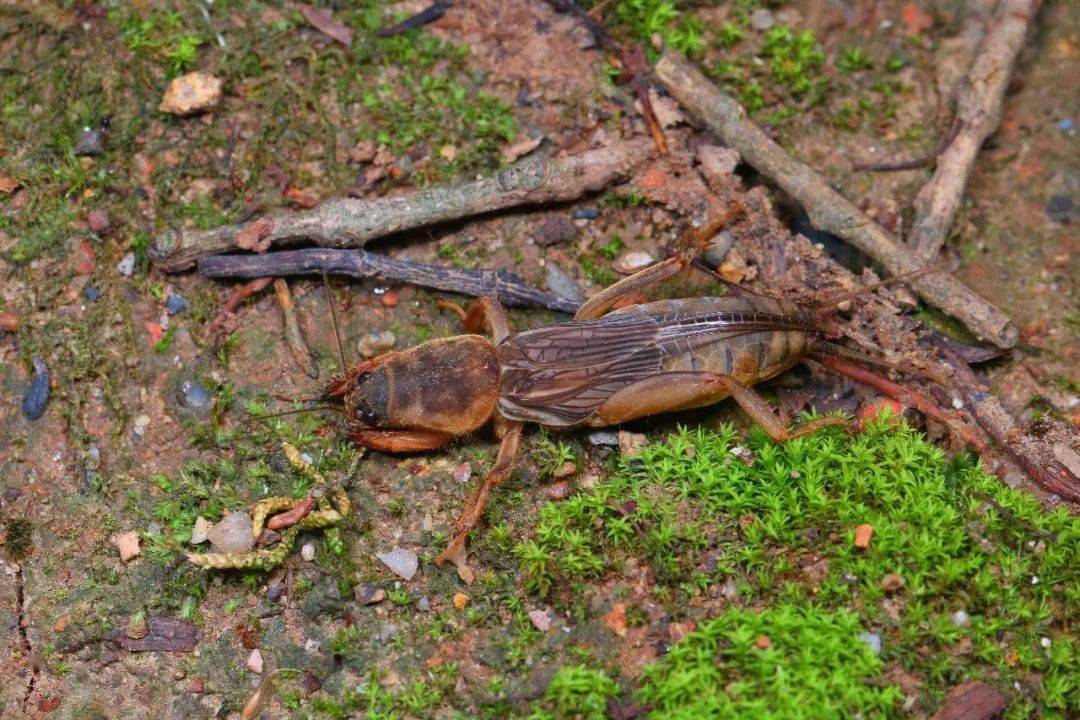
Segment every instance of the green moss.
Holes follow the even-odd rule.
[[[603,671],[582,665],[568,665],[559,669],[552,678],[544,693],[543,702],[528,716],[529,720],[571,720],[602,720],[608,716],[606,711],[608,700],[619,692],[619,685]]]
[[[1008,489],[965,456],[950,461],[908,426],[895,431],[878,424],[852,438],[832,429],[777,446],[757,430],[737,453],[735,429],[682,431],[646,448],[639,457],[619,460],[612,476],[589,491],[543,508],[534,536],[514,546],[525,589],[570,604],[573,585],[617,570],[628,555],[650,563],[657,582],[656,597],[679,608],[711,587],[733,581],[743,602],[800,608],[829,615],[855,607],[860,625],[884,638],[884,659],[924,678],[932,703],[961,678],[980,678],[1003,685],[1021,680],[1023,691],[1010,690],[1013,717],[1024,717],[1039,706],[1049,718],[1077,709],[1078,685],[1067,669],[1080,650],[1065,625],[1080,603],[1080,523],[1063,509],[1044,511],[1030,496]],[[865,552],[854,547],[853,533],[864,522],[874,526],[872,546]],[[905,586],[892,597],[880,585],[889,573],[904,577]],[[824,574],[812,580],[802,568],[823,562]],[[953,613],[963,609],[971,624],[953,623]],[[1040,674],[1042,684],[1025,682],[1029,673]],[[957,654],[965,655],[959,676]]]
[[[814,607],[780,605],[758,612],[734,609],[708,621],[673,647],[668,655],[645,671],[638,697],[650,707],[649,717],[678,719],[713,718],[738,718],[783,719],[866,716],[883,716],[895,707],[902,696],[899,689],[880,683],[883,663],[858,636],[863,631],[857,616],[849,612],[827,612]]]

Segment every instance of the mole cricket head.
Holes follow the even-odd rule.
[[[490,418],[494,410],[499,388],[499,364],[494,345],[479,335],[463,335],[429,341],[409,350],[388,352],[348,368],[343,374],[331,380],[323,391],[322,400],[343,405],[346,418],[355,431],[399,430],[432,432],[449,435],[460,435],[476,429]]]

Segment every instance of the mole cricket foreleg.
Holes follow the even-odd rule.
[[[516,462],[518,447],[524,425],[519,422],[506,423],[506,430],[501,442],[496,462],[484,480],[478,483],[470,495],[461,514],[455,524],[455,535],[449,545],[436,559],[437,565],[454,559],[466,542],[468,533],[477,526],[483,514],[493,489],[508,478]]]

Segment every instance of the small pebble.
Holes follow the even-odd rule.
[[[133,274],[135,263],[135,253],[127,253],[116,266],[117,272],[124,276],[130,276]]]
[[[531,622],[538,631],[545,632],[550,629],[552,622],[551,618],[546,611],[537,609],[529,612],[528,616]]]
[[[950,617],[953,624],[959,627],[968,627],[970,624],[970,616],[963,610],[959,610],[952,613]]]
[[[1068,224],[1073,220],[1074,210],[1074,204],[1071,196],[1067,195],[1055,195],[1050,197],[1045,208],[1045,212],[1051,221],[1061,224]]]
[[[131,531],[114,536],[113,540],[117,547],[122,561],[126,563],[131,560],[139,556],[141,552],[138,532]]]
[[[767,9],[757,9],[751,15],[750,22],[753,29],[760,31],[764,31],[773,27],[775,23],[774,15]]]
[[[267,586],[267,598],[272,602],[278,602],[284,594],[285,590],[285,584],[280,578],[269,582]]]
[[[465,594],[461,592],[456,592],[453,597],[453,604],[456,609],[461,610],[465,608],[469,601],[469,597]]]
[[[573,217],[576,219],[593,219],[599,216],[599,209],[592,207],[584,207],[582,208],[576,208],[573,212]]]
[[[29,386],[22,399],[21,410],[25,417],[31,420],[39,419],[44,414],[50,395],[50,381],[51,375],[48,367],[40,357],[35,356],[32,361],[34,370]]]
[[[953,407],[958,410],[964,408],[964,403],[962,399],[958,397],[953,397],[951,403]]]
[[[207,538],[217,552],[230,553],[241,553],[248,552],[253,547],[254,541],[252,519],[246,512],[234,512],[227,515],[207,531]]]
[[[471,464],[468,462],[464,462],[455,468],[452,474],[452,478],[456,483],[461,484],[469,481],[472,474]]]
[[[546,284],[548,289],[557,295],[573,302],[581,302],[584,297],[584,292],[579,284],[572,278],[556,263],[550,261],[545,264]]]
[[[194,523],[190,540],[190,544],[200,544],[207,541],[208,538],[207,533],[213,525],[205,518],[198,515]]]
[[[567,482],[560,481],[551,484],[544,489],[546,494],[552,501],[563,501],[571,495],[571,489]]]
[[[772,643],[771,639],[766,635],[760,634],[755,642],[755,646],[762,650],[767,649],[771,647]]]
[[[872,652],[876,655],[880,655],[882,648],[882,641],[879,635],[875,633],[865,632],[861,632],[858,637],[869,646]]]
[[[392,623],[388,622],[384,622],[376,632],[375,635],[376,640],[385,644],[390,642],[398,635],[399,631],[398,627]]]
[[[191,409],[198,410],[204,410],[209,408],[212,402],[212,397],[206,388],[196,380],[188,379],[182,382],[180,388],[182,401],[184,405]]]
[[[595,431],[588,434],[589,443],[593,445],[610,446],[616,446],[620,443],[616,432],[606,431]]]
[[[873,526],[869,524],[860,524],[855,530],[854,543],[855,547],[862,549],[868,548],[870,544],[873,533]]]
[[[305,543],[301,548],[300,554],[303,559],[308,562],[312,562],[315,558],[316,551],[314,545],[311,543]]]
[[[169,315],[175,315],[185,310],[189,307],[188,301],[181,295],[171,291],[166,298],[166,309]]]
[[[104,132],[99,128],[84,127],[80,132],[74,148],[74,154],[82,156],[93,156],[102,154],[104,150]]]
[[[535,242],[540,246],[545,247],[560,243],[573,241],[578,237],[579,231],[572,221],[564,215],[558,214],[552,214],[547,217],[542,224],[535,238]]]
[[[1051,638],[1047,637],[1042,637],[1040,640],[1040,645],[1045,649],[1050,649],[1052,644]]]
[[[633,457],[641,453],[647,442],[647,436],[639,433],[632,433],[628,431],[619,431],[617,435],[617,443],[622,454],[628,457]]]
[[[420,612],[430,612],[430,599],[426,596],[421,596],[417,603],[417,610]]]
[[[354,595],[357,601],[365,605],[375,605],[381,603],[387,598],[387,594],[383,589],[371,584],[365,584],[356,587],[354,590]]]
[[[175,78],[167,88],[159,108],[160,111],[176,115],[187,115],[214,109],[222,100],[222,80],[210,74],[196,71]]]
[[[880,588],[888,592],[893,592],[902,588],[906,583],[905,579],[900,575],[895,573],[886,574],[880,583]]]
[[[103,210],[94,210],[87,213],[87,220],[90,230],[97,235],[103,235],[107,233],[111,226],[110,218],[108,212]]]
[[[1070,133],[1075,129],[1075,124],[1073,120],[1068,118],[1057,121],[1056,125],[1061,132]]]
[[[418,558],[415,552],[409,549],[403,548],[395,548],[387,552],[379,553],[375,556],[393,572],[400,577],[408,581],[414,577],[418,568]]]
[[[717,268],[722,264],[733,244],[733,238],[730,232],[725,231],[718,234],[710,243],[708,247],[703,254],[703,260],[710,268]]]
[[[248,669],[255,674],[261,674],[263,670],[263,659],[260,650],[255,648],[248,656],[246,664]]]
[[[145,414],[140,414],[133,419],[133,432],[138,436],[143,436],[147,427],[151,421],[149,416]]]
[[[310,655],[318,655],[322,649],[321,643],[314,639],[310,638],[306,640],[304,647],[305,652]]]
[[[382,331],[378,332],[370,332],[361,337],[358,343],[358,351],[365,358],[371,358],[386,352],[392,348],[396,343],[396,336],[391,331]]]
[[[93,302],[100,298],[101,292],[98,288],[94,287],[86,287],[84,293],[88,300]]]
[[[631,251],[624,253],[617,258],[614,264],[615,269],[621,273],[626,274],[631,274],[652,264],[655,260],[649,253],[641,251]]]
[[[397,290],[392,289],[386,291],[381,297],[382,304],[387,307],[394,307],[398,305],[399,301],[399,295]]]

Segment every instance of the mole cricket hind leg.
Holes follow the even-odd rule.
[[[584,303],[574,316],[574,320],[589,320],[598,318],[607,313],[619,300],[647,287],[663,281],[672,277],[685,268],[702,252],[716,233],[744,211],[742,204],[735,206],[728,211],[714,217],[699,228],[692,228],[680,238],[677,254],[672,257],[649,266],[619,281],[599,292]]]
[[[726,375],[716,375],[717,381],[724,385],[732,397],[748,415],[764,429],[774,441],[781,442],[806,435],[828,426],[848,426],[850,422],[849,418],[831,417],[824,417],[816,419],[798,428],[789,429],[778,415],[776,410],[760,395],[734,378]]]
[[[440,564],[453,559],[464,546],[469,532],[477,526],[483,515],[493,489],[508,478],[516,463],[518,449],[523,427],[523,423],[509,423],[503,436],[495,463],[485,478],[476,484],[454,526],[454,537],[448,546],[436,559],[436,563]]]
[[[590,425],[613,425],[654,414],[677,411],[706,406],[720,401],[730,396],[776,441],[782,441],[814,432],[822,427],[849,424],[848,419],[833,417],[820,418],[791,431],[766,400],[731,376],[704,372],[675,372],[656,375],[621,389],[602,404]]]
[[[450,434],[432,431],[414,430],[394,430],[361,429],[352,431],[348,434],[357,444],[370,449],[390,453],[403,453],[425,451],[441,448],[449,443],[452,438]]]

